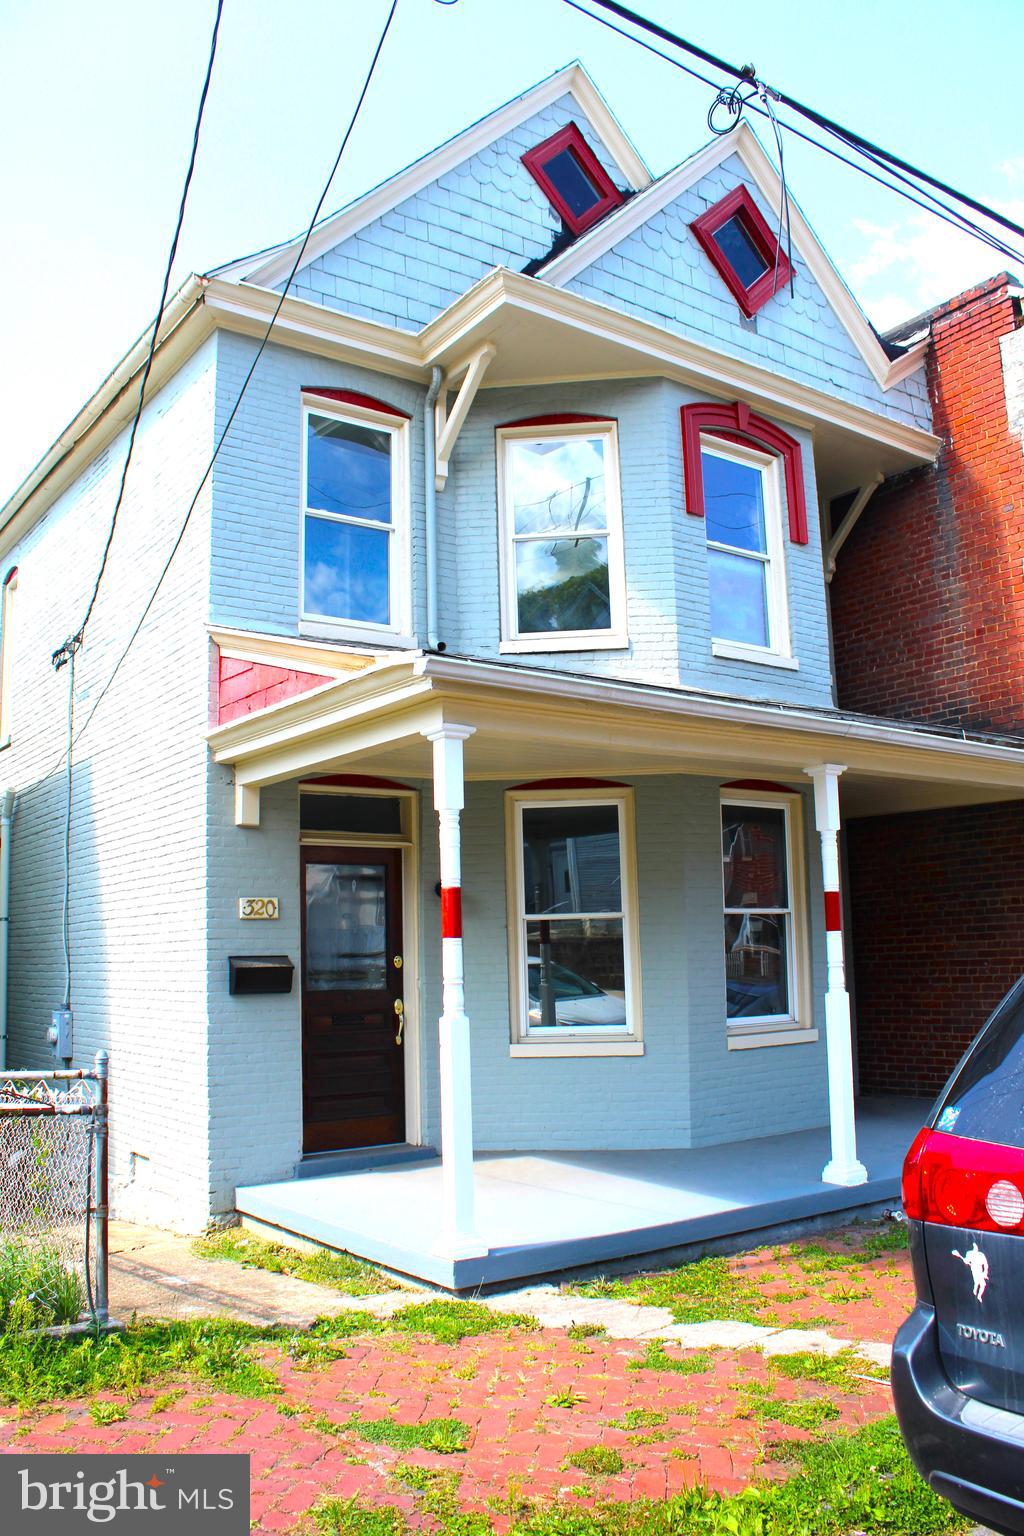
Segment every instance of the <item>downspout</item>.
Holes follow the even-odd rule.
[[[434,407],[439,396],[443,380],[443,370],[436,364],[432,370],[431,382],[426,395],[424,407],[424,478],[427,646],[434,651],[439,650],[438,627],[438,611],[436,472],[436,431]]]
[[[10,847],[15,795],[13,790],[7,789],[0,798],[0,1071],[7,1068],[7,1042],[8,1038],[7,1015],[9,940]]]

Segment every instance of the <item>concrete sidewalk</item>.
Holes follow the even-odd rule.
[[[167,1319],[220,1316],[261,1325],[308,1326],[317,1318],[365,1305],[364,1299],[348,1297],[332,1288],[318,1286],[289,1276],[246,1267],[234,1262],[202,1259],[192,1253],[193,1238],[115,1220],[110,1225],[110,1315],[125,1322],[134,1314]],[[372,1299],[377,1313],[380,1302],[397,1297],[399,1306],[421,1296],[422,1292],[400,1291]]]

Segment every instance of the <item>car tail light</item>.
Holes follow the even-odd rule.
[[[908,1218],[937,1224],[991,1231],[1024,1231],[1024,1150],[923,1129],[916,1137],[905,1160],[902,1184],[903,1205]]]

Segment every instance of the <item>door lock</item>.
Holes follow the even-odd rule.
[[[402,1042],[404,1027],[405,1012],[403,1000],[399,998],[394,1001],[394,1010],[397,1020],[397,1030],[395,1038],[395,1042],[396,1046],[400,1046]]]

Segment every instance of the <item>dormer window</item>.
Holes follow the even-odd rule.
[[[775,236],[745,186],[740,185],[690,225],[694,235],[747,318],[751,318],[790,279],[791,267]]]
[[[576,125],[572,123],[522,156],[522,162],[573,235],[579,235],[624,201],[622,194],[614,185]]]

